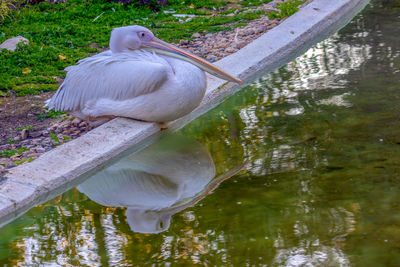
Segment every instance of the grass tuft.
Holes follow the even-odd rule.
[[[292,0],[294,1],[289,1],[282,3],[278,3],[277,5],[277,9],[281,10],[279,12],[275,11],[268,13],[268,18],[271,19],[277,19],[275,18],[282,19],[291,16],[299,10],[298,6],[304,3],[306,1]]]

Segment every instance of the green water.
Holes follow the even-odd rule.
[[[160,146],[167,151],[177,150],[190,184],[213,175],[221,175],[244,162],[249,162],[240,173],[221,183],[217,189],[194,206],[176,212],[169,223],[161,225],[167,230],[156,234],[134,232],[127,219],[130,215],[125,207],[104,207],[74,188],[57,198],[31,210],[23,216],[0,229],[0,265],[51,266],[61,265],[84,266],[146,266],[150,265],[259,266],[400,266],[400,24],[400,2],[376,0],[339,33],[313,47],[306,53],[284,67],[268,75],[229,99],[215,109],[189,124],[177,134],[175,142]],[[170,161],[166,163],[172,173],[176,172],[173,157],[152,153]],[[204,173],[205,168],[209,173],[201,179],[190,175],[190,171]],[[167,194],[174,194],[177,189],[172,184],[165,184]],[[193,151],[200,151],[191,169],[190,162]],[[100,193],[100,197],[109,198],[112,194]],[[156,144],[151,150],[160,151]]]

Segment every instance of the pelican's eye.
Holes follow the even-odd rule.
[[[149,33],[142,31],[143,32],[138,32],[138,35],[141,40],[146,41],[150,41],[152,37]]]

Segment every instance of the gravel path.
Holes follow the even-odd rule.
[[[24,129],[19,131],[17,135],[12,137],[13,143],[0,144],[0,173],[8,168],[31,161],[37,158],[42,154],[62,144],[78,137],[94,128],[85,122],[65,114],[61,118],[46,121],[48,127],[43,127],[39,130],[31,129]],[[261,35],[279,24],[282,21],[277,19],[269,20],[267,16],[262,16],[261,18],[248,22],[246,26],[239,27],[232,31],[223,31],[211,34],[193,33],[193,41],[181,40],[178,46],[188,50],[212,62],[216,61],[228,55],[237,51]],[[246,12],[252,12],[259,10],[275,11],[277,3],[286,1],[284,0],[275,0],[269,3],[260,6],[255,9]],[[7,155],[1,155],[1,150],[16,150],[16,153],[10,157]],[[312,1],[308,0],[303,6]],[[48,98],[49,94],[44,96]]]

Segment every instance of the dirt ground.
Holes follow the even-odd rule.
[[[3,144],[15,138],[19,133],[18,128],[30,126],[34,128],[30,132],[30,136],[35,136],[36,133],[40,133],[51,125],[51,123],[57,120],[49,118],[38,119],[37,116],[45,113],[44,105],[44,101],[51,97],[54,92],[46,92],[39,95],[20,97],[4,97],[0,98],[0,144]]]

